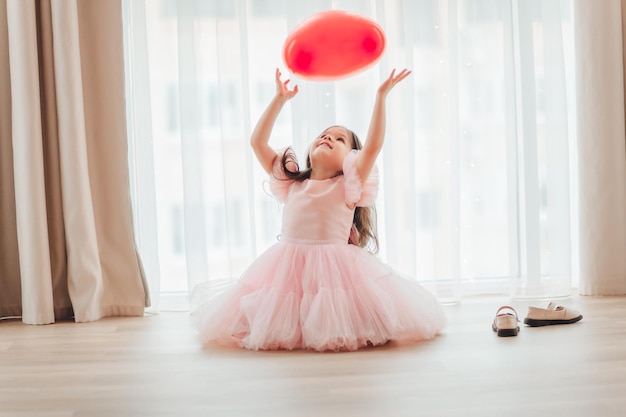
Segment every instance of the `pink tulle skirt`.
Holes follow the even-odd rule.
[[[199,305],[192,313],[202,343],[215,342],[226,345],[237,345],[251,350],[310,349],[321,351],[352,351],[362,347],[380,345],[392,340],[425,340],[434,337],[445,325],[445,316],[437,299],[416,282],[403,277],[364,249],[350,244],[316,244],[281,241],[270,248],[251,265],[238,281],[226,283],[209,283],[198,288],[195,293],[196,302],[200,297]]]

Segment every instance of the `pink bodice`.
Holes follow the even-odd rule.
[[[354,210],[347,207],[345,200],[344,177],[340,176],[327,180],[308,180],[293,183],[285,202],[281,237],[287,239],[336,241],[347,242],[349,237],[352,224]]]
[[[280,157],[276,158],[272,175],[270,179],[270,187],[272,192],[280,201],[285,203],[281,238],[289,240],[326,241],[348,242],[353,219],[354,209],[348,207],[373,205],[378,189],[378,176],[375,168],[363,186],[357,172],[355,163],[358,151],[353,151],[344,159],[343,170],[344,174],[327,180],[312,180],[296,181],[287,179],[280,164]]]

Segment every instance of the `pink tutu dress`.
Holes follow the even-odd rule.
[[[361,347],[381,345],[390,340],[423,340],[433,338],[445,325],[445,316],[437,299],[416,282],[403,277],[364,248],[348,243],[354,211],[345,204],[372,205],[378,191],[378,178],[375,169],[366,183],[362,185],[355,166],[357,151],[352,151],[344,161],[344,174],[327,180],[305,180],[301,182],[286,179],[278,158],[270,182],[270,190],[284,205],[282,232],[280,239],[253,262],[239,280],[218,288],[210,288],[205,299],[193,313],[199,335],[203,343],[215,342],[228,345],[236,345],[253,350],[310,349],[321,351],[352,351]]]

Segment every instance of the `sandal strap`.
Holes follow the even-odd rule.
[[[511,310],[517,321],[519,321],[518,316],[516,310],[512,307],[508,305],[503,305],[498,309],[496,313],[496,318],[502,310]],[[495,321],[495,318],[494,319]]]

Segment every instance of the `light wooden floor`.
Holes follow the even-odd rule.
[[[505,298],[482,298],[445,307],[450,323],[443,334],[432,341],[409,345],[390,344],[383,347],[348,353],[264,352],[200,347],[186,313],[167,313],[139,318],[112,318],[89,324],[61,323],[45,326],[22,325],[18,320],[0,320],[0,417],[132,416],[273,416],[359,417],[432,416],[626,416],[626,297],[589,298],[579,297],[561,300],[560,304],[579,309],[585,318],[577,324],[535,328],[522,327],[518,337],[498,338],[489,326],[496,308],[511,301]],[[517,302],[512,303],[523,320],[529,305],[544,306],[544,302]]]

